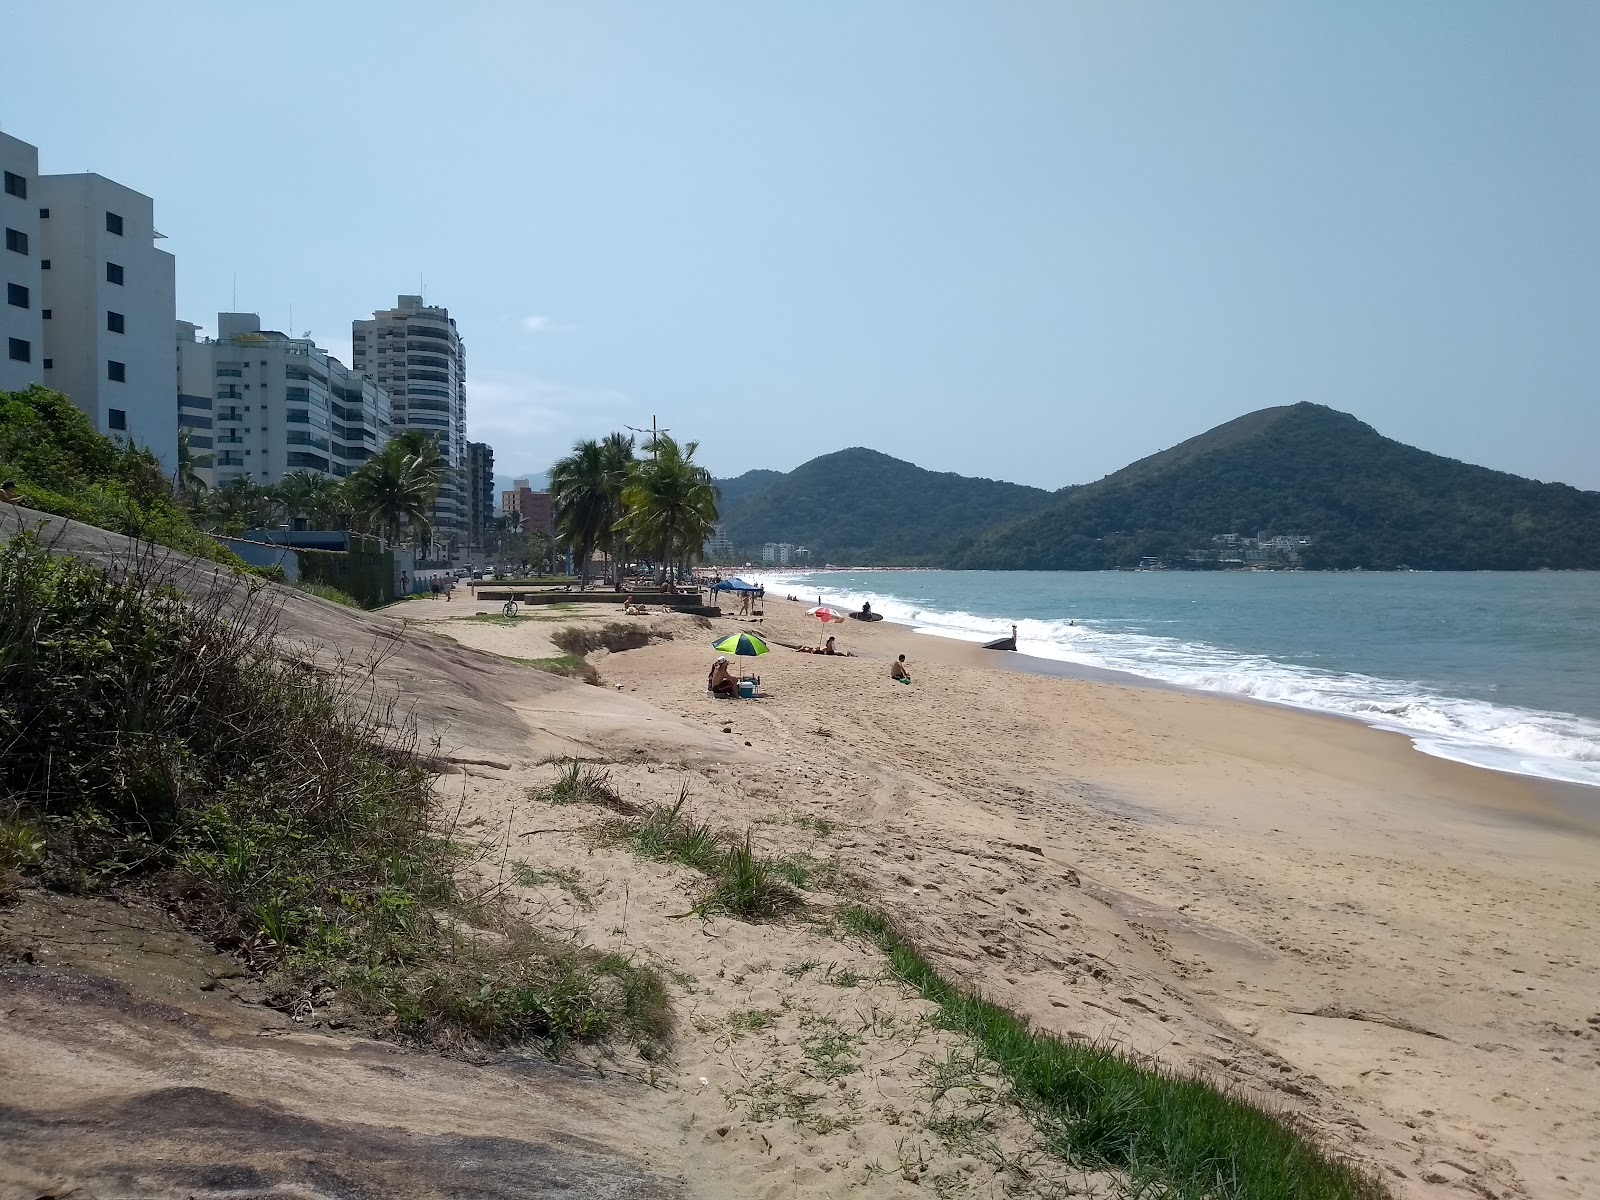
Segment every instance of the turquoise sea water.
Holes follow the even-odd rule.
[[[1353,717],[1409,735],[1421,751],[1482,766],[1600,787],[1600,573],[1323,573],[822,571],[760,575],[772,593],[797,595],[855,609],[869,599],[875,611],[927,633],[979,642],[1006,635],[1015,621],[1023,654],[1132,674],[1187,688],[1233,694]]]

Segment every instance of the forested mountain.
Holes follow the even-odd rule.
[[[719,481],[722,519],[729,537],[741,550],[758,552],[763,542],[780,541],[811,547],[813,563],[906,565],[911,564],[942,565],[957,541],[1042,508],[1052,499],[1051,493],[1020,485],[926,470],[870,449],[853,448],[816,458],[788,473],[750,472],[735,479]]]
[[[1252,538],[1260,532],[1311,537],[1302,559],[1307,568],[1534,569],[1545,567],[1600,569],[1600,493],[1530,480],[1435,455],[1386,438],[1352,416],[1318,405],[1302,404],[1253,412],[1097,481],[1059,494],[1044,510],[998,526],[951,549],[943,565],[990,569],[1099,569],[1132,565],[1150,555],[1180,561],[1189,548],[1210,546],[1213,534],[1235,533]]]

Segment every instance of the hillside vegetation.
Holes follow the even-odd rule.
[[[1188,548],[1210,546],[1212,535],[1230,533],[1253,537],[1260,532],[1311,537],[1302,559],[1307,568],[1494,570],[1600,568],[1600,493],[1526,479],[1445,458],[1386,438],[1353,417],[1319,405],[1299,404],[1251,413],[1082,488],[1072,489],[1043,511],[989,531],[952,553],[945,565],[984,569],[1103,569],[1137,564],[1145,556],[1180,560]]]
[[[185,551],[190,554],[239,567],[244,564],[194,525],[188,513],[171,499],[171,489],[157,459],[146,449],[118,445],[95,431],[84,414],[63,394],[35,385],[18,392],[0,393],[0,479],[14,479],[26,506]]]
[[[957,543],[999,523],[1038,511],[1052,498],[1049,492],[1016,484],[929,471],[870,449],[852,448],[816,458],[785,474],[747,486],[751,474],[718,484],[722,491],[722,522],[735,545],[749,552],[772,540],[809,546],[813,562],[939,565]]]

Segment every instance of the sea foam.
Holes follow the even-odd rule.
[[[1016,621],[1020,654],[1120,672],[1187,689],[1231,695],[1358,719],[1372,726],[1408,736],[1422,753],[1483,768],[1600,787],[1600,724],[1572,714],[1528,709],[1450,696],[1423,684],[1297,665],[1186,640],[1101,627],[1092,622],[1026,619]],[[919,605],[888,593],[830,588],[826,574],[803,577],[777,575],[757,576],[775,596],[797,592],[841,609],[858,610],[865,601],[887,620],[905,624],[920,633],[979,643],[1010,635],[1011,620]]]

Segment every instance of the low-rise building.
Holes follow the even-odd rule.
[[[523,533],[541,532],[554,535],[554,510],[550,492],[533,490],[528,479],[519,477],[513,481],[513,488],[501,492],[501,512],[505,514],[516,513],[520,514]]]

